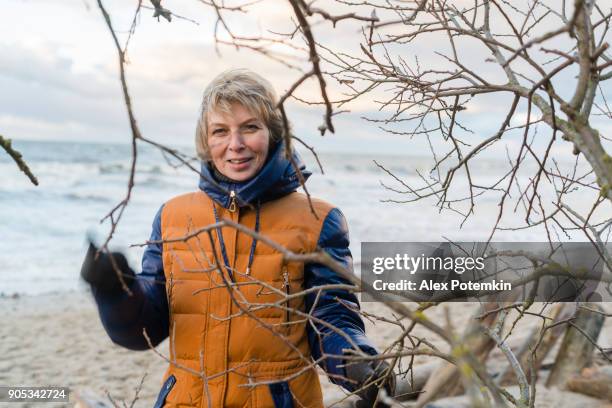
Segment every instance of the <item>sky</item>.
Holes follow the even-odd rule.
[[[3,0],[0,23],[0,134],[16,139],[128,142],[130,138],[129,127],[118,78],[117,54],[96,2],[91,0]],[[215,17],[211,9],[194,0],[166,1],[164,5],[180,16],[186,16],[197,23],[175,17],[171,23],[152,18],[152,10],[143,10],[128,51],[127,76],[137,119],[144,135],[154,140],[175,145],[191,146],[202,90],[214,76],[228,68],[250,68],[271,80],[279,93],[284,92],[301,74],[248,50],[237,51],[229,46],[220,46],[220,54],[216,52],[213,38]],[[423,154],[429,147],[426,139],[387,135],[376,126],[363,120],[362,116],[383,117],[373,99],[362,98],[346,108],[351,111],[334,117],[337,133],[320,136],[316,128],[323,122],[323,109],[289,101],[288,113],[297,135],[322,151],[377,152],[404,154]],[[288,2],[273,0],[251,8],[247,14],[237,13],[230,15],[227,22],[239,33],[250,35],[259,33],[267,35],[266,29],[271,27],[280,32],[292,31]],[[462,114],[476,132],[474,138],[487,137],[496,130],[510,101],[496,96],[470,105],[470,109]],[[353,52],[359,48],[359,24],[340,22],[334,30],[328,22],[314,26],[316,38],[338,50]],[[103,3],[108,9],[121,41],[125,41],[137,2],[108,0]],[[433,37],[431,42],[419,44],[405,52],[419,54],[421,65],[435,60],[435,51],[448,48],[444,41]],[[467,48],[464,57],[482,75],[499,75],[498,71],[478,53]],[[316,83],[311,80],[299,89],[298,96],[310,100],[316,99],[318,90]],[[336,82],[328,81],[329,92],[339,98],[343,91]],[[559,146],[557,154],[571,156],[571,146]],[[500,145],[490,150],[500,157],[505,156],[505,146]],[[343,12],[342,6],[328,1],[332,11]],[[611,124],[602,122],[602,130],[609,134]],[[518,138],[508,144],[519,145]]]

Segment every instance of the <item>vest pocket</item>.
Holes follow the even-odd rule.
[[[163,385],[158,395],[154,408],[162,408],[170,391],[171,391],[176,382],[176,378],[174,375],[170,375],[166,380]]]
[[[294,408],[292,395],[287,380],[282,382],[274,383],[269,385],[270,392],[274,403],[274,408]]]

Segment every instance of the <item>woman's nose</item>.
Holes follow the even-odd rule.
[[[228,148],[233,151],[237,151],[242,150],[245,146],[243,137],[240,131],[241,130],[233,130],[232,132],[231,130],[229,144]]]

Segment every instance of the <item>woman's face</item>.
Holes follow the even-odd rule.
[[[218,110],[210,111],[207,116],[207,141],[212,161],[214,165],[221,174],[235,181],[245,181],[255,176],[264,165],[268,151],[269,141],[269,131],[264,122],[241,104],[233,103],[228,113]]]

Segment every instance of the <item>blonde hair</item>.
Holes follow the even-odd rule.
[[[229,112],[232,103],[239,103],[261,119],[267,126],[272,140],[279,141],[283,138],[284,130],[281,112],[276,107],[278,100],[272,85],[265,79],[259,75],[247,69],[236,69],[225,71],[212,80],[205,90],[203,96],[200,113],[196,128],[195,137],[196,150],[199,157],[203,160],[210,160],[209,148],[207,141],[208,130],[207,125],[207,116],[210,111],[219,109],[224,112]]]

